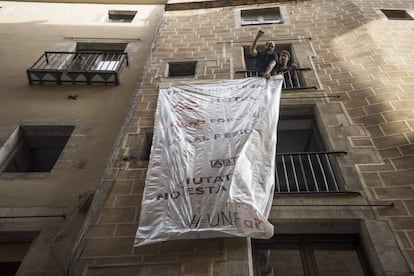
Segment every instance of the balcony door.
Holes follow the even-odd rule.
[[[276,182],[275,193],[336,192],[340,190],[334,171],[332,163],[332,159],[337,152],[327,152],[324,146],[314,117],[312,108],[304,108],[285,111],[282,110],[278,128],[278,133],[276,163]]]

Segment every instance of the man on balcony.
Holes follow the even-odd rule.
[[[277,55],[274,51],[275,45],[273,41],[267,41],[264,47],[264,51],[259,51],[256,49],[257,43],[260,38],[264,33],[263,31],[259,30],[250,48],[250,54],[254,57],[256,57],[255,70],[258,75],[269,79],[272,71],[275,67],[278,59]]]

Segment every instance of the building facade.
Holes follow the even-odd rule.
[[[414,270],[414,193],[412,179],[414,175],[413,157],[414,129],[413,97],[414,57],[411,46],[414,35],[414,4],[408,0],[393,2],[379,0],[367,1],[310,0],[306,1],[208,1],[204,2],[170,1],[164,6],[155,6],[141,25],[102,25],[90,22],[80,26],[58,22],[63,16],[57,16],[54,24],[43,24],[33,15],[17,24],[11,18],[0,26],[2,34],[10,39],[2,45],[4,61],[12,58],[12,52],[20,62],[6,62],[14,69],[0,75],[4,84],[2,93],[12,94],[2,109],[2,142],[6,146],[17,126],[62,125],[76,126],[55,166],[48,174],[3,172],[0,181],[4,208],[1,229],[5,234],[4,249],[17,240],[31,241],[22,257],[18,275],[28,275],[32,272],[46,272],[67,275],[385,275],[412,275]],[[247,51],[259,28],[265,32],[260,45],[267,40],[275,41],[277,51],[288,50],[298,68],[286,79],[281,100],[274,200],[269,219],[275,227],[275,236],[269,240],[256,240],[245,238],[224,238],[168,241],[134,248],[133,243],[138,224],[153,129],[159,87],[185,81],[237,79],[249,76],[253,62]],[[63,51],[76,42],[100,42],[99,38],[128,41],[129,66],[124,68],[119,86],[28,86],[23,71],[28,68],[46,47]],[[86,211],[78,212],[78,195],[93,190],[92,203]],[[16,31],[22,32],[34,49],[29,52]],[[84,8],[79,11],[109,16],[105,10]],[[16,217],[64,214],[68,217],[35,218]],[[1,4],[0,17],[7,15],[7,5]],[[43,28],[39,40],[33,26]],[[61,253],[60,263],[49,257]],[[11,2],[9,5],[43,5]],[[18,112],[10,110],[12,105],[20,107]],[[109,112],[100,112],[102,103]]]
[[[18,275],[57,275],[67,266],[72,249],[86,214],[95,189],[105,176],[105,169],[125,121],[130,115],[130,106],[135,100],[136,91],[145,75],[145,67],[163,10],[163,5],[111,5],[5,2],[1,1],[0,6],[1,59],[3,67],[0,74],[1,84],[0,92],[3,98],[0,104],[0,160],[1,173],[0,182],[0,232],[1,251],[0,275],[12,275],[19,268]],[[115,79],[116,73],[119,81],[117,86]],[[121,15],[113,17],[118,11]],[[88,79],[92,84],[86,85]]]

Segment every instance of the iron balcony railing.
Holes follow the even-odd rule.
[[[304,71],[309,71],[312,69],[310,68],[297,68],[295,69],[291,69],[279,70],[275,72],[271,73],[274,75],[279,74],[283,75],[284,79],[282,90],[286,90],[309,89],[317,89],[317,87],[315,86],[306,86],[306,85],[301,74]],[[237,74],[245,74],[245,77],[252,77],[263,76],[263,72],[261,72],[253,70],[246,70],[242,71],[236,71]]]
[[[332,155],[345,154],[347,152],[337,151],[335,152],[314,152],[286,153],[276,154],[276,171],[275,175],[276,181],[275,193],[296,193],[319,192],[340,192],[341,190],[334,172],[331,160]]]
[[[78,83],[89,84],[119,84],[119,74],[123,67],[128,66],[128,58],[127,53],[121,52],[99,51],[101,52],[45,52],[27,71],[29,84],[41,84],[52,83],[59,84],[70,83],[74,84]]]

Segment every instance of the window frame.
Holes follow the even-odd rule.
[[[166,73],[168,78],[194,78],[196,75],[197,71],[198,61],[196,60],[190,60],[188,61],[169,61],[167,65],[167,71]],[[192,72],[188,73],[185,71],[182,72],[184,73],[172,71],[172,70],[176,70],[181,66],[188,67],[187,70]]]
[[[13,247],[18,250],[13,250],[14,254],[12,256],[8,256],[9,259],[4,260],[3,258],[0,258],[0,266],[1,268],[1,263],[5,265],[6,270],[8,267],[10,273],[13,269],[14,270],[18,271],[25,258],[28,254],[32,247],[35,240],[39,234],[39,232],[33,231],[0,231],[0,247],[4,246],[6,247]]]
[[[381,14],[388,20],[414,20],[414,18],[412,14],[407,10],[405,9],[380,9]],[[403,16],[399,16],[397,15],[398,13],[403,14]]]
[[[53,169],[61,157],[75,129],[75,125],[21,125],[13,132],[3,149],[1,148],[3,158],[0,161],[0,173],[50,173]],[[55,140],[53,146],[59,148],[58,150],[54,150],[53,156],[44,163],[50,164],[45,170],[45,164],[34,164],[33,151],[36,151],[40,147],[34,147],[29,144],[32,143],[36,143],[37,136],[46,137],[43,139],[62,140],[57,143]],[[14,160],[18,157],[17,154],[23,155],[25,160],[23,165],[26,166],[25,169],[19,167],[18,162],[21,166],[22,160]],[[15,169],[9,168],[14,164]],[[36,152],[35,157],[40,156]],[[48,147],[49,150],[52,147]]]
[[[344,189],[343,180],[338,166],[336,157],[347,152],[341,151],[328,151],[329,147],[324,138],[315,107],[307,105],[285,108],[281,106],[278,128],[278,147],[276,151],[275,166],[275,186],[274,195],[289,194],[351,193]],[[280,148],[283,144],[283,136],[291,143],[286,143],[288,150],[281,150]],[[302,129],[307,136],[301,135],[299,140],[294,139]],[[293,135],[292,139],[289,138],[289,131],[291,131],[290,135]],[[282,131],[286,131],[282,137],[281,133]],[[288,145],[293,144],[293,148]]]
[[[134,20],[138,12],[137,10],[108,10],[107,17],[107,22],[112,23],[132,23]]]
[[[316,261],[314,244],[324,244],[337,245],[339,249],[343,245],[352,245],[358,257],[361,268],[365,275],[366,276],[374,276],[372,265],[369,260],[368,255],[363,245],[361,238],[359,234],[277,234],[268,240],[260,240],[252,239],[252,256],[254,275],[260,275],[257,264],[259,263],[258,250],[270,250],[279,245],[298,245],[298,250],[300,253],[304,274],[308,276],[319,276],[318,265]]]
[[[274,7],[267,7],[259,8],[241,9],[240,12],[240,25],[243,26],[261,25],[274,24],[283,24],[286,22],[285,21],[282,14],[281,8],[278,6]],[[255,20],[245,20],[246,17],[254,18],[254,17],[258,18]],[[275,11],[274,18],[271,18],[270,14],[272,14],[272,13],[271,9]],[[269,17],[268,16],[272,19],[265,19],[265,17]],[[243,13],[248,14],[250,15],[243,15]]]

